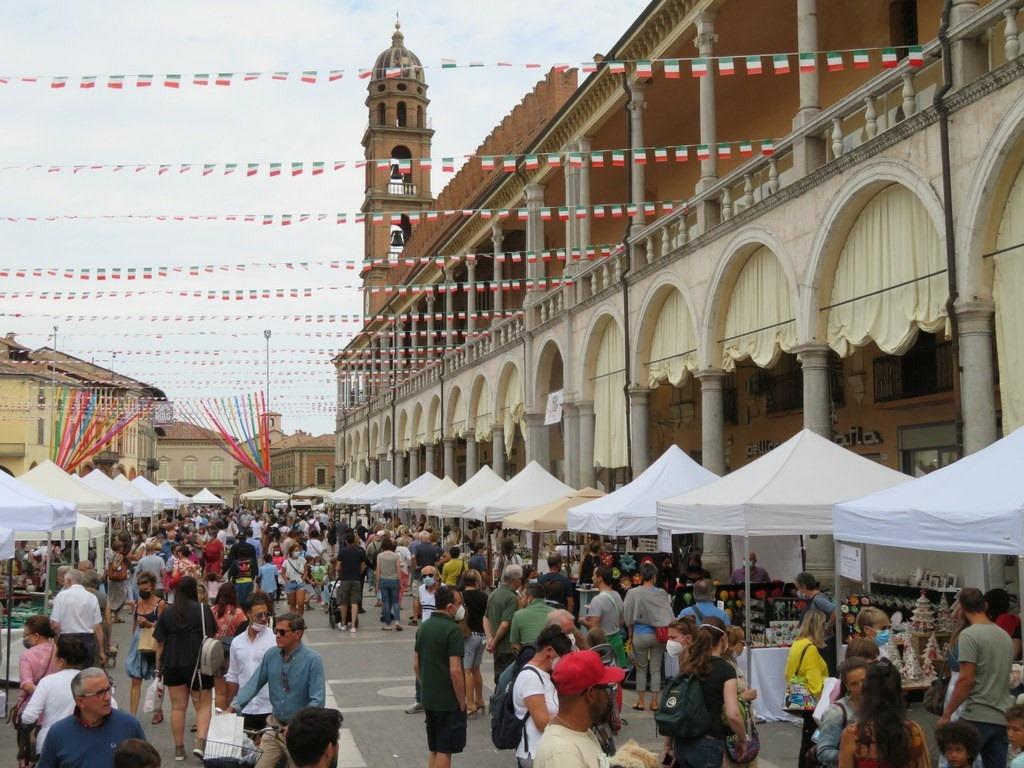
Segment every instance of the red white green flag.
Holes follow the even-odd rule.
[[[575,206],[575,219],[583,219],[587,218],[588,212],[587,207],[583,206]]]
[[[653,74],[653,65],[651,61],[647,60],[636,61],[636,75],[639,77],[651,77]]]
[[[321,175],[324,171],[325,163],[321,161],[312,163],[311,175]]]
[[[710,146],[703,144],[696,146],[696,153],[698,160],[706,160],[710,159],[711,155]]]
[[[689,159],[689,148],[683,145],[675,147],[674,152],[676,162],[687,162]]]
[[[772,56],[773,70],[776,75],[786,74],[790,72],[790,64],[788,55],[784,54],[777,54]]]
[[[680,61],[677,59],[669,59],[664,61],[664,76],[668,79],[680,79]]]
[[[720,143],[717,147],[718,156],[723,159],[727,159],[731,158],[732,154],[732,148],[731,144],[727,143]]]
[[[525,156],[524,163],[524,167],[528,170],[535,170],[539,168],[539,159],[538,155],[532,154]]]
[[[328,81],[330,82],[335,82],[343,78],[344,70],[329,70]]]
[[[170,169],[170,165],[163,164],[159,166],[158,172],[158,176],[168,173]]]
[[[237,163],[229,163],[225,165],[224,175],[230,175],[234,174],[237,169],[238,165]]]
[[[924,56],[922,47],[918,45],[908,47],[908,55],[909,67],[918,68],[924,66]]]
[[[371,77],[373,70],[371,69],[360,68],[358,71],[358,77],[361,79],[367,79]]]
[[[490,171],[494,170],[495,166],[495,158],[492,156],[481,156],[481,165],[482,169],[486,171]]]
[[[549,153],[545,155],[545,160],[548,166],[553,167],[561,167],[561,158],[560,154],[556,153]]]
[[[275,163],[271,162],[269,168],[269,176],[273,177],[281,175],[281,163]]]
[[[583,158],[583,154],[579,152],[570,152],[568,156],[568,165],[572,168],[582,168],[584,163]]]
[[[524,208],[517,209],[517,220],[522,221],[528,221],[529,217],[529,209]]]
[[[844,68],[844,64],[842,55],[840,52],[830,51],[825,54],[827,69],[830,72],[842,71]]]
[[[643,205],[643,211],[646,216],[652,216],[656,215],[656,204],[652,202],[645,202]]]
[[[246,170],[246,176],[249,177],[257,175],[258,171],[259,165],[258,163],[248,163]]]
[[[558,207],[558,217],[560,221],[567,221],[569,218],[569,211],[568,207]]]
[[[631,218],[635,217],[639,209],[637,204],[627,204],[625,210],[627,216]]]
[[[605,206],[601,205],[597,205],[592,207],[592,214],[594,218],[605,218]]]
[[[261,72],[247,72],[244,76],[244,81],[246,82],[259,80],[261,77]]]
[[[211,175],[215,167],[215,164],[204,164],[203,167],[202,175],[205,176]]]
[[[209,85],[209,75],[205,73],[200,73],[193,76],[193,84],[196,85],[205,86]]]
[[[442,157],[442,172],[449,173],[453,173],[455,169],[454,164],[454,157]]]
[[[647,162],[646,148],[638,148],[632,150],[633,163],[640,165],[645,165]]]
[[[516,170],[516,156],[510,155],[504,157],[502,163],[502,170],[507,173],[514,173]]]
[[[402,77],[402,67],[389,67],[385,69],[385,79],[394,79]]]
[[[271,225],[273,221],[274,216],[271,214],[264,214],[262,218],[262,225],[266,226],[267,225]]]
[[[140,74],[136,76],[136,87],[142,88],[143,87],[149,87],[152,85],[153,77],[151,74]]]
[[[853,54],[853,60],[854,68],[859,69],[869,68],[870,64],[870,53],[866,50],[855,50]]]
[[[896,68],[898,65],[898,57],[895,49],[891,48],[886,48],[882,50],[881,59],[882,67],[887,69]]]
[[[317,81],[317,71],[303,71],[300,79],[302,83],[315,84]]]
[[[419,167],[423,170],[431,171],[432,165],[432,159],[428,157],[419,159]],[[338,170],[337,166],[334,170]]]
[[[668,161],[668,149],[664,147],[659,147],[654,149],[654,158],[657,163],[663,163]]]
[[[232,81],[232,73],[219,73],[216,78],[215,84],[218,86],[230,86]]]
[[[543,207],[541,210],[541,219],[544,221],[550,221],[552,218],[552,209],[548,207]]]
[[[803,73],[810,73],[816,71],[816,63],[817,55],[812,52],[802,52],[798,55],[799,63],[799,71]]]
[[[291,162],[291,176],[296,176],[302,174],[304,169],[304,164],[301,162]]]
[[[706,58],[696,58],[691,61],[692,77],[704,77],[708,75],[708,63]]]
[[[91,89],[95,88],[97,78],[94,76],[83,76],[80,81],[80,89]]]
[[[50,85],[51,89],[58,89],[65,88],[69,77],[63,76],[58,77],[53,77]]]
[[[625,152],[622,150],[613,150],[611,154],[611,158],[612,166],[624,166],[625,162]]]
[[[597,152],[590,152],[590,161],[591,167],[596,168],[600,168],[604,167],[604,153],[599,151]]]
[[[284,81],[288,80],[289,72],[285,71],[273,72],[272,79],[279,81]]]
[[[179,174],[183,174],[189,172],[192,166],[190,163],[183,163],[179,165]]]
[[[597,72],[597,64],[592,61],[590,62],[585,62],[580,65],[581,71],[585,74],[591,74]]]
[[[451,69],[457,67],[457,63],[455,59],[445,58],[441,58],[441,69]]]
[[[745,69],[747,75],[760,75],[763,71],[763,64],[760,56],[753,55],[753,56],[745,56]]]
[[[623,215],[623,209],[621,205],[615,204],[610,206],[610,213],[612,218],[621,218]]]
[[[626,70],[626,66],[624,62],[618,61],[613,60],[608,62],[608,66],[609,70],[612,74],[624,74]]]
[[[771,157],[773,154],[774,156],[775,146],[773,141],[762,141],[760,145],[761,147],[761,155]]]
[[[739,154],[743,157],[748,157],[752,156],[753,152],[753,147],[751,141],[740,141],[739,144]]]
[[[290,226],[292,223],[292,214],[282,214],[281,219],[281,226]]]
[[[164,87],[171,88],[180,88],[181,78],[181,74],[166,74],[164,77]]]
[[[736,73],[734,57],[720,57],[718,60],[718,64],[719,74],[722,76],[730,76]]]
[[[390,169],[391,165],[391,160],[387,158],[383,158],[375,160],[375,167],[379,170],[386,170]]]

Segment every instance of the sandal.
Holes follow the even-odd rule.
[[[642,702],[638,702],[632,706],[632,709],[636,711],[640,711],[640,712],[644,711],[646,707],[645,706]]]
[[[157,711],[159,712],[154,712],[151,721],[151,725],[158,725],[162,723],[164,718],[162,711]]]

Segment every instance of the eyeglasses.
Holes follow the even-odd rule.
[[[292,632],[294,630],[282,628],[278,628],[274,630],[277,636],[284,636]]]
[[[100,698],[108,696],[113,696],[115,693],[115,685],[110,685],[110,686],[91,693],[83,693],[77,698],[91,698],[95,697]]]

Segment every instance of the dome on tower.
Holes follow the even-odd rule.
[[[387,70],[401,69],[401,78],[417,80],[422,83],[426,82],[422,65],[420,60],[415,54],[405,47],[403,35],[400,28],[400,22],[396,22],[391,46],[380,54],[376,59],[373,70],[373,80],[380,80],[385,79]]]

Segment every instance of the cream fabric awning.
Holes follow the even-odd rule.
[[[451,407],[450,422],[451,428],[450,433],[446,433],[446,437],[451,437],[464,438],[468,429],[467,420],[467,413],[468,409],[467,398],[461,390],[457,390],[457,394]]]
[[[414,412],[412,423],[413,443],[413,447],[417,447],[426,443],[426,418],[422,410],[418,412]]]
[[[659,311],[652,338],[648,366],[649,386],[654,387],[666,381],[674,386],[680,386],[689,374],[698,369],[697,343],[690,315],[682,294],[677,290],[673,289],[663,303]]]
[[[478,441],[485,441],[490,439],[494,422],[491,393],[488,381],[484,377],[475,407],[473,417],[475,436]]]
[[[1020,341],[1024,336],[1024,310],[1021,291],[1024,286],[1024,248],[1018,244],[1024,243],[1024,167],[1017,177],[1006,203],[998,231],[996,243],[996,250],[1018,246],[1012,250],[994,257],[993,295],[995,304],[995,320],[1000,392],[1001,396],[1003,433],[1007,435],[1024,424],[1024,357],[1020,353]]]
[[[594,466],[606,468],[616,468],[628,465],[626,446],[626,413],[625,392],[626,376],[622,335],[617,325],[610,321],[601,332],[595,368],[594,393],[595,426],[594,435]]]
[[[796,345],[796,325],[792,305],[789,283],[778,259],[770,249],[762,246],[751,255],[738,276],[731,295],[725,324],[723,347],[723,368],[729,371],[734,370],[736,361],[750,358],[759,368],[771,368],[777,361],[780,353],[789,351]]]
[[[898,355],[907,351],[916,339],[918,329],[934,334],[946,326],[945,304],[948,296],[945,261],[937,230],[923,205],[910,190],[900,185],[892,185],[876,195],[862,210],[848,236],[840,256],[833,283],[827,329],[827,343],[844,358],[873,340],[884,353]]]
[[[435,444],[440,440],[442,428],[441,419],[441,407],[439,406],[434,409],[432,423],[430,429],[430,444]]]
[[[510,455],[513,447],[515,435],[515,426],[521,423],[524,415],[524,399],[522,383],[518,368],[513,367],[506,386],[504,400],[502,409],[503,415],[504,435],[506,455]]]

